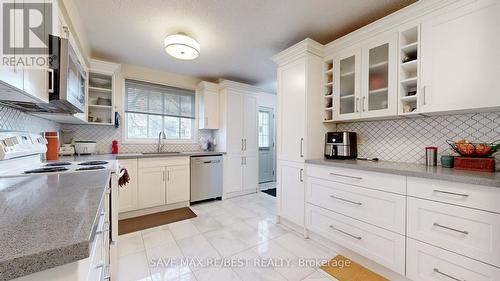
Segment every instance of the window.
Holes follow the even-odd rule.
[[[259,129],[259,148],[269,149],[270,145],[270,113],[265,111],[259,111],[258,115]]]
[[[126,79],[125,84],[126,100],[125,104],[126,132],[126,138],[133,140],[157,139],[159,134],[162,130],[166,132],[167,139],[176,140],[190,140],[194,138],[195,100],[195,95],[194,91],[132,80]]]

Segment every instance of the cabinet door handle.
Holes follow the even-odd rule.
[[[248,150],[247,149],[247,139],[244,139],[244,151]]]
[[[304,138],[301,138],[300,141],[300,157],[303,158],[304,156],[303,152],[303,148]]]
[[[241,157],[241,165],[244,165],[244,157]]]
[[[426,105],[426,90],[427,86],[423,86],[422,89],[422,105]]]
[[[358,240],[362,240],[362,237],[358,236],[356,236],[347,232],[337,228],[332,225],[329,226],[329,227],[334,230],[351,237],[356,239]]]
[[[434,268],[433,271],[441,275],[456,281],[467,281],[464,279],[460,279],[448,274],[441,271],[437,268]]]
[[[362,98],[362,110],[364,113],[365,109],[366,98],[364,95]]]
[[[359,112],[360,111],[359,107],[360,109],[360,103],[359,105],[360,100],[359,97],[356,97],[355,106],[354,104],[355,110],[355,112]]]
[[[48,92],[50,93],[54,93],[54,86],[55,88],[54,81],[54,71],[53,69],[49,69],[48,71],[49,79],[49,83]]]
[[[167,170],[167,181],[170,181],[170,172],[171,171]]]
[[[466,235],[470,234],[469,233],[469,232],[464,230],[460,230],[450,227],[442,225],[438,223],[437,223],[432,224],[437,227],[445,229],[456,232]]]
[[[335,176],[350,178],[360,180],[364,179],[361,177],[352,176],[340,174],[334,173],[330,173],[330,175]]]
[[[165,171],[163,171],[162,176],[162,181],[165,182]]]
[[[433,190],[435,191],[433,192],[446,194],[459,196],[464,197],[466,197],[470,196],[468,194],[458,193],[446,191],[438,190]]]
[[[304,169],[300,169],[299,176],[299,178],[300,182],[304,182],[303,175],[303,173]]]
[[[241,139],[241,151],[244,151],[244,139]]]
[[[331,198],[342,201],[349,203],[354,204],[361,206],[362,204],[361,202],[357,202],[346,199],[332,195],[330,195]]]

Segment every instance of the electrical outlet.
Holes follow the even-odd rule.
[[[358,132],[357,137],[357,144],[360,145],[364,143],[364,139]]]

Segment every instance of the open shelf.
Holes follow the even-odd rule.
[[[88,100],[87,117],[88,124],[99,125],[114,125],[113,88],[113,75],[109,74],[105,74],[98,72],[93,72],[92,69],[89,73]]]
[[[89,91],[95,91],[99,92],[110,93],[110,94],[112,93],[112,89],[103,88],[97,87],[92,87],[90,86],[88,87]]]
[[[418,86],[419,80],[419,65],[420,61],[419,46],[419,42],[420,36],[419,31],[419,26],[415,26],[405,30],[404,30],[399,33],[399,60],[400,64],[399,71],[399,95],[398,114],[405,115],[413,115],[418,114],[419,110],[418,106],[419,96]],[[409,92],[414,92],[414,95],[408,95]],[[402,61],[410,60],[406,62]]]
[[[416,53],[417,51],[418,46],[418,42],[413,42],[408,44],[407,44],[401,47],[401,51],[407,54]]]
[[[99,108],[110,109],[113,107],[110,105],[102,105],[92,104],[87,105],[90,107]]]
[[[333,117],[334,103],[333,99],[334,93],[334,70],[335,68],[333,63],[333,59],[329,59],[324,62],[324,91],[323,93],[324,97],[324,101],[323,108],[324,106],[323,115],[324,122],[329,122],[333,121]]]

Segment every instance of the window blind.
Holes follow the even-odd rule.
[[[125,80],[126,102],[126,106],[125,111],[129,113],[133,113],[165,116],[195,119],[195,95],[194,91],[139,81],[127,79]]]

